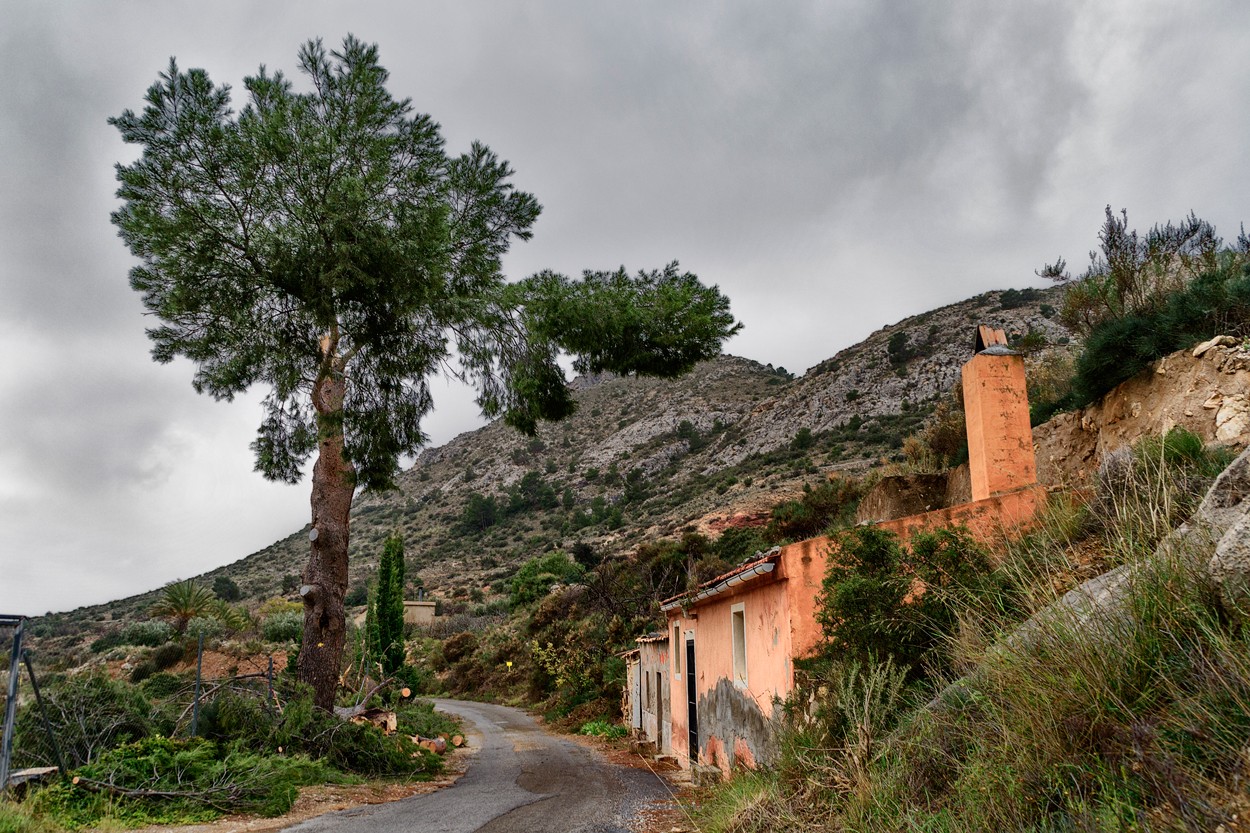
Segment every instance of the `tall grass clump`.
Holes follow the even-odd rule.
[[[924,829],[941,819],[944,829],[1209,830],[1232,816],[1245,774],[1244,750],[1250,737],[1250,644],[1244,631],[1229,624],[1193,560],[1182,556],[1147,564],[1133,574],[1125,609],[1094,624],[1073,614],[1048,616],[1013,648],[987,654],[974,673],[950,689],[895,736],[875,778],[879,786],[867,800],[847,807],[846,820],[858,829]]]
[[[1096,495],[1089,505],[1090,516],[1101,534],[1105,547],[1122,564],[1152,552],[1163,538],[1192,515],[1212,481],[1231,461],[1233,455],[1225,448],[1206,448],[1198,436],[1184,429],[1174,428],[1161,437],[1145,437],[1132,448],[1123,448],[1104,457],[1098,471]]]

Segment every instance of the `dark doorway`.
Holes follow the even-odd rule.
[[[664,711],[665,705],[663,696],[662,679],[662,673],[657,671],[655,674],[655,680],[656,702],[655,708],[656,722],[656,733],[655,742],[657,752],[664,752],[664,742],[663,731]]]
[[[693,637],[686,640],[686,666],[688,710],[689,744],[689,754],[691,763],[697,763],[699,758],[699,741],[696,684],[695,647]]]

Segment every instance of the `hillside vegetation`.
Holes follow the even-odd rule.
[[[992,570],[941,590],[935,607],[947,615],[907,616],[929,639],[919,655],[907,627],[883,628],[894,607],[865,611],[875,627],[837,631],[841,639],[805,663],[805,682],[786,705],[782,761],[775,771],[738,776],[701,809],[708,831],[837,830],[1210,830],[1245,813],[1245,750],[1250,737],[1250,647],[1242,620],[1221,601],[1203,572],[1212,544],[1189,539],[1156,555],[1156,548],[1178,524],[1190,519],[1214,477],[1230,459],[1228,451],[1206,449],[1194,436],[1178,430],[1161,439],[1146,440],[1105,467],[1089,505],[1057,500],[1033,532],[989,554]],[[1084,579],[1126,564],[1135,564],[1122,616],[1094,628],[1074,612],[1054,612],[1057,601]],[[825,608],[832,622],[840,621],[838,584],[854,579],[861,593],[868,575],[853,566],[826,584]],[[877,577],[877,599],[910,581],[910,571]]]

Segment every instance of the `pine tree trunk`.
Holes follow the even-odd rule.
[[[345,643],[345,619],[344,602],[348,581],[349,516],[355,487],[354,467],[345,458],[341,418],[346,383],[341,374],[333,374],[320,381],[313,391],[312,402],[317,413],[320,432],[318,457],[314,467],[311,500],[312,528],[315,532],[301,590],[305,613],[303,639],[298,662],[299,679],[312,687],[315,706],[327,710],[333,709]]]

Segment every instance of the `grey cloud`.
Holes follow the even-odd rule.
[[[34,375],[6,387],[6,395],[0,407],[0,418],[8,427],[10,442],[0,454],[11,471],[35,472],[47,495],[66,494],[89,483],[93,489],[116,489],[130,484],[151,485],[162,477],[161,466],[177,465],[174,459],[160,464],[152,454],[162,443],[169,443],[163,431],[186,405],[185,377],[175,382],[170,373],[162,379],[134,360],[117,361],[110,352],[80,341],[85,349],[64,357],[49,376]]]

